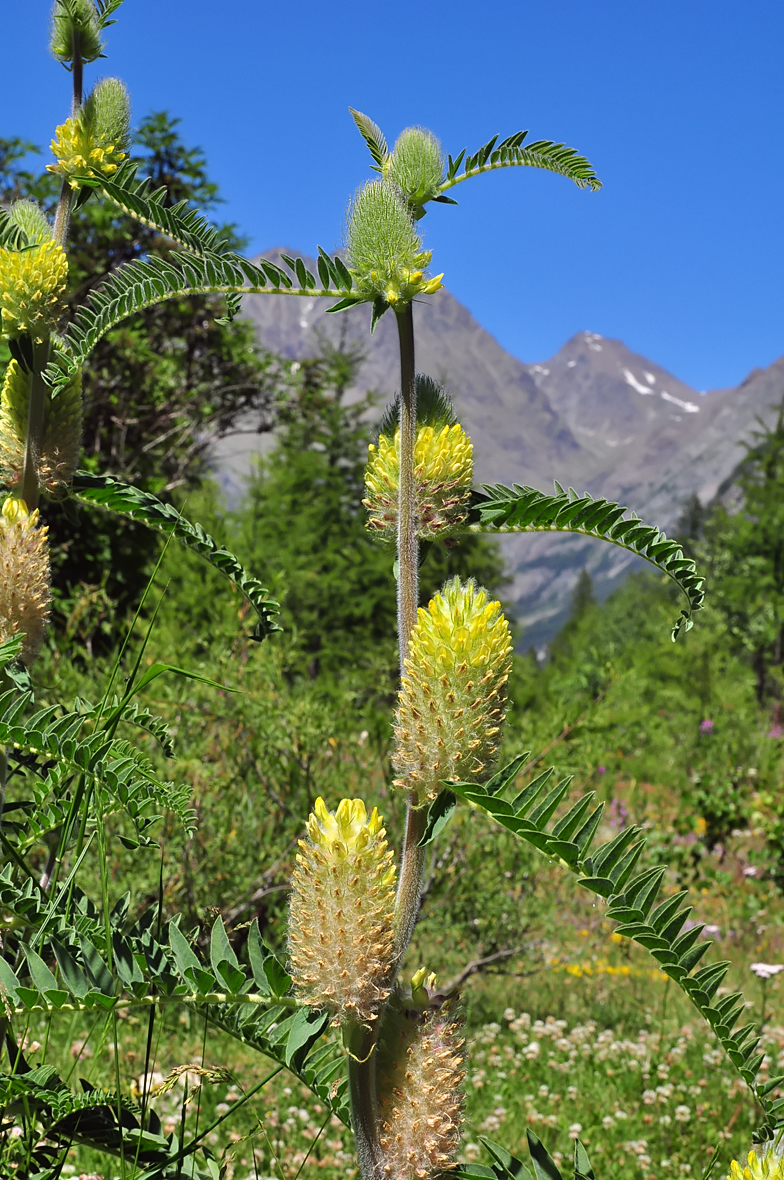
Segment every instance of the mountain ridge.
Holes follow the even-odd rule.
[[[625,504],[643,519],[671,532],[688,498],[695,492],[705,504],[729,481],[742,456],[738,443],[753,430],[757,417],[769,422],[784,393],[784,356],[765,369],[752,370],[739,386],[700,394],[658,364],[629,350],[623,343],[589,331],[577,332],[548,360],[529,365],[508,353],[446,289],[417,305],[417,368],[442,382],[452,393],[458,415],[474,444],[476,478],[479,483],[528,484],[550,492],[554,480]],[[565,619],[579,570],[587,567],[601,598],[611,591],[630,568],[644,563],[624,552],[589,538],[548,533],[509,535],[500,540],[513,578],[509,594],[525,632],[524,646],[545,643]],[[364,350],[352,395],[375,389],[382,403],[399,388],[397,338],[393,315],[382,317],[372,338],[368,335],[370,311],[365,305],[331,317],[326,299],[250,294],[243,299],[243,315],[253,321],[261,345],[295,361],[318,352],[322,340]],[[238,495],[238,475],[251,464],[250,448],[236,445],[218,448],[217,471],[230,494]],[[272,249],[263,256],[277,260],[281,251]]]

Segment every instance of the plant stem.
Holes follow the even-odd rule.
[[[68,233],[73,197],[73,192],[66,176],[63,180],[55,220],[54,239],[64,249]],[[83,62],[77,34],[72,49],[72,104],[71,117],[76,119],[81,109],[83,93]]]
[[[417,796],[410,792],[406,815],[406,826],[395,910],[394,947],[394,962],[396,971],[409,944],[418,918],[425,863],[425,849],[417,847],[424,833],[428,808],[416,806]]]
[[[404,673],[411,632],[415,624],[418,601],[418,543],[416,533],[416,510],[414,468],[414,458],[416,435],[416,384],[413,311],[410,302],[403,312],[397,314],[401,371],[401,393],[399,423],[400,438],[399,449],[399,489],[397,555],[398,567],[397,586],[398,608],[398,629],[401,678]]]
[[[39,496],[38,472],[44,436],[47,388],[43,375],[49,356],[49,339],[33,346],[33,364],[30,379],[30,386],[27,433],[23,465],[21,496],[31,513],[38,506]]]
[[[415,453],[417,408],[413,308],[411,303],[397,316],[401,370],[398,532],[398,623],[401,679],[404,674],[411,632],[415,624],[418,601],[418,543],[416,534]],[[425,811],[416,807],[416,795],[411,791],[407,808],[405,841],[402,855],[395,916],[395,967],[399,964],[410,940],[418,916],[424,866],[424,851],[417,846],[424,830]]]
[[[352,1123],[360,1167],[363,1180],[373,1180],[377,1176],[380,1163],[380,1151],[378,1140],[375,1067],[377,1030],[358,1024],[347,1024],[343,1030],[344,1045],[347,1052],[349,1088]]]

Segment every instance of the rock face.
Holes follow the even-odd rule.
[[[549,492],[553,480],[626,504],[645,520],[671,530],[689,496],[696,492],[705,504],[732,475],[743,453],[739,444],[755,427],[757,417],[770,421],[784,394],[784,358],[751,374],[738,388],[700,394],[648,359],[631,352],[623,343],[587,331],[578,333],[549,361],[527,365],[509,355],[450,293],[444,289],[416,307],[417,367],[442,382],[452,393],[461,422],[473,439],[478,482],[529,484]],[[507,595],[515,603],[526,646],[544,644],[564,621],[579,570],[588,567],[600,596],[610,592],[628,570],[641,561],[601,542],[555,534],[508,536],[502,543],[514,579]],[[369,334],[370,307],[362,306],[334,316],[326,314],[328,300],[252,294],[244,299],[244,314],[254,321],[262,345],[293,360],[316,354],[321,340],[361,347],[363,356],[355,391],[376,390],[381,407],[399,386],[395,314],[384,315],[373,338]],[[238,494],[255,444],[228,439],[219,449],[216,466],[229,494]]]

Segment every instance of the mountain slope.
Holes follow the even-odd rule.
[[[452,393],[461,422],[473,438],[477,481],[529,484],[550,491],[553,479],[625,503],[645,520],[671,531],[688,497],[695,491],[705,503],[730,476],[743,454],[737,443],[751,432],[758,416],[769,419],[784,394],[784,358],[763,371],[755,371],[737,388],[702,395],[620,342],[580,331],[548,361],[527,365],[508,354],[447,290],[416,305],[417,367],[443,382]],[[357,392],[374,389],[382,405],[399,387],[395,315],[383,316],[373,337],[369,335],[369,308],[363,306],[335,316],[326,314],[328,300],[252,294],[245,298],[243,313],[255,322],[261,344],[293,360],[317,353],[321,340],[361,347],[364,356],[356,382]],[[598,541],[552,534],[509,536],[501,542],[514,577],[510,594],[525,630],[524,645],[545,643],[565,618],[579,569],[588,567],[602,596],[639,560]],[[228,490],[236,495],[250,463],[252,444],[229,441],[218,452],[218,470]]]

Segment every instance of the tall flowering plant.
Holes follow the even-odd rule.
[[[122,1159],[125,1176],[217,1178],[220,1170],[198,1130],[163,1135],[148,1089],[135,1094],[116,1069],[114,1089],[73,1090],[49,1065],[31,1071],[24,1060],[23,1035],[33,1020],[60,1021],[84,1012],[147,1012],[150,1039],[156,1011],[184,1008],[288,1069],[354,1131],[363,1180],[427,1180],[447,1171],[502,1180],[531,1176],[525,1164],[487,1140],[489,1166],[459,1168],[465,1050],[459,999],[440,993],[436,973],[424,966],[406,978],[402,965],[420,912],[425,851],[464,800],[553,860],[602,902],[620,934],[645,946],[706,1019],[755,1097],[761,1115],[754,1150],[732,1176],[779,1177],[782,1115],[771,1095],[782,1079],[758,1082],[760,1056],[753,1025],[737,1028],[744,1006],[741,995],[718,996],[727,964],[698,965],[708,949],[680,894],[658,899],[664,868],[639,866],[644,841],[633,826],[596,845],[603,804],[527,767],[524,754],[498,769],[513,645],[501,607],[472,581],[450,580],[427,604],[419,601],[420,545],[474,531],[556,530],[594,536],[641,556],[676,583],[686,600],[672,633],[687,630],[702,601],[702,580],[676,543],[620,506],[556,486],[552,496],[527,486],[473,488],[473,448],[445,391],[415,367],[415,304],[442,288],[419,228],[430,205],[456,205],[451,189],[483,173],[506,167],[541,167],[594,191],[601,186],[589,162],[569,147],[517,133],[452,158],[428,129],[408,127],[390,150],[380,129],[361,112],[350,112],[370,151],[375,177],[359,187],[348,206],[344,252],[319,255],[316,275],[298,257],[252,263],[232,251],[195,209],[167,203],[128,159],[130,101],[121,81],[105,77],[83,96],[83,68],[103,55],[104,33],[122,0],[54,0],[50,50],[73,75],[72,113],[55,132],[51,169],[63,182],[53,225],[33,202],[21,200],[0,214],[0,330],[11,352],[0,399],[0,478],[5,489],[0,517],[0,826],[4,863],[0,878],[4,933],[0,986],[6,1057],[0,1082],[0,1148],[8,1174],[55,1178],[75,1141]],[[118,480],[79,471],[82,371],[98,341],[126,317],[168,299],[207,293],[222,295],[230,318],[246,292],[332,298],[331,313],[369,303],[371,331],[391,311],[399,336],[400,389],[368,454],[364,501],[369,532],[395,551],[400,682],[392,726],[394,787],[407,801],[400,855],[388,842],[382,817],[359,798],[317,802],[305,826],[291,884],[287,964],[274,958],[254,921],[240,955],[220,916],[213,922],[206,956],[182,930],[180,915],[109,904],[106,818],[121,812],[144,843],[164,808],[192,827],[187,788],[164,780],[138,747],[118,737],[119,725],[139,725],[172,752],[166,726],[134,698],[159,675],[182,673],[160,662],[143,672],[138,658],[119,687],[115,671],[102,700],[36,710],[30,673],[46,633],[50,588],[47,530],[39,518],[41,499],[70,498],[136,519],[192,549],[235,583],[255,610],[257,641],[277,631],[277,602],[230,552],[164,502]],[[62,322],[71,211],[87,199],[102,200],[171,240],[172,254],[129,263],[108,276],[67,325]],[[527,1136],[537,1180],[562,1175],[536,1135]],[[99,889],[80,875],[86,848],[94,839],[99,852]],[[595,1176],[583,1146],[575,1142],[574,1180]]]

